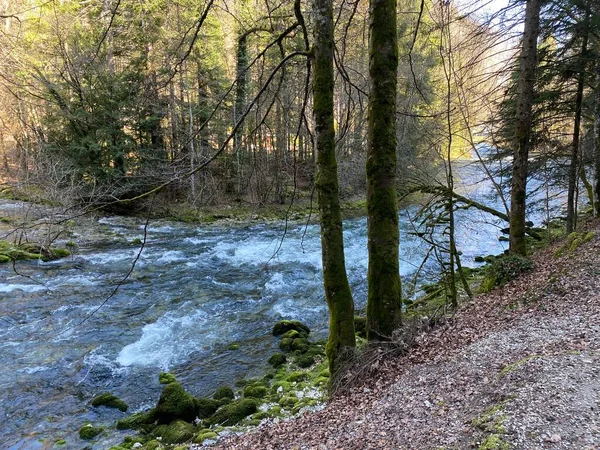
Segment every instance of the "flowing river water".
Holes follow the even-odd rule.
[[[281,319],[298,319],[310,325],[317,337],[326,337],[327,313],[321,281],[321,258],[318,226],[292,223],[285,234],[283,223],[244,225],[195,225],[165,221],[152,221],[147,228],[147,242],[132,272],[111,298],[111,293],[131,268],[140,248],[131,241],[143,238],[144,219],[106,216],[68,239],[84,242],[74,256],[76,263],[66,265],[65,260],[53,262],[17,262],[16,271],[7,263],[0,268],[0,449],[46,449],[61,438],[67,442],[60,448],[107,448],[125,435],[117,431],[106,432],[92,445],[78,439],[77,430],[86,422],[108,426],[125,415],[118,410],[89,407],[90,398],[107,390],[129,403],[129,414],[155,405],[161,390],[157,374],[162,371],[172,371],[191,394],[208,397],[220,384],[234,385],[235,380],[264,372],[268,356],[276,351],[276,343],[270,334],[273,323]],[[498,241],[500,223],[474,209],[459,211],[457,236],[464,266],[474,266],[473,256],[502,253],[507,244]],[[357,307],[364,307],[366,299],[367,242],[365,217],[345,220],[346,263]],[[404,280],[413,275],[427,248],[411,233],[410,210],[401,211],[401,272]],[[481,180],[481,169],[467,164],[461,170],[461,192],[499,208],[497,201],[490,198],[491,184]],[[1,215],[28,205],[5,200],[0,205]],[[91,230],[103,239],[86,239]],[[230,349],[232,343],[239,343],[239,349]]]

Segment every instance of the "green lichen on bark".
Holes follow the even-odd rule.
[[[331,0],[314,0],[315,25],[314,29],[315,39],[313,64],[314,68],[313,89],[313,104],[316,130],[317,162],[316,185],[320,216],[324,290],[330,314],[329,337],[326,349],[331,374],[335,374],[343,360],[351,355],[355,346],[354,321],[354,305],[345,267],[343,240],[342,217],[339,197],[339,187],[335,149],[335,142],[333,98],[334,79],[333,70],[334,35],[333,30],[333,8]]]
[[[367,333],[370,340],[380,340],[390,338],[393,331],[400,323],[401,289],[399,270],[399,240],[398,211],[396,193],[396,147],[397,143],[395,121],[397,82],[398,53],[396,0],[370,0],[370,62],[369,71],[371,83],[369,102],[369,142],[367,154],[367,198],[369,262],[368,269]]]

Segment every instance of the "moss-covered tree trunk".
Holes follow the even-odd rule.
[[[370,0],[370,38],[369,51],[370,55],[369,140],[367,154],[367,198],[369,263],[368,264],[368,292],[367,315],[368,339],[373,341],[390,339],[393,331],[400,325],[401,297],[401,288],[399,272],[399,240],[398,211],[396,193],[396,167],[397,163],[396,148],[397,141],[395,124],[398,54],[396,0]]]
[[[314,0],[314,70],[313,87],[316,147],[317,149],[316,184],[320,215],[324,288],[330,315],[329,336],[326,350],[332,375],[336,373],[342,361],[352,353],[355,346],[354,321],[354,305],[346,273],[343,240],[342,218],[339,197],[339,188],[335,147],[333,91],[334,87],[333,64],[334,47],[333,34],[333,15],[332,0]]]
[[[528,157],[531,144],[532,116],[532,107],[534,92],[534,86],[537,64],[537,43],[539,32],[539,24],[541,4],[541,0],[527,0],[524,28],[520,61],[520,67],[515,132],[514,157],[512,174],[509,246],[511,254],[526,255],[525,233],[526,187],[528,172]]]

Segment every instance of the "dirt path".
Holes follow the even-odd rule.
[[[420,337],[418,345],[405,358],[375,360],[369,369],[373,374],[364,384],[333,400],[324,410],[282,423],[263,425],[258,431],[218,443],[219,449],[472,449],[600,449],[600,238],[594,237],[570,256],[554,257],[555,247],[535,255],[535,271],[490,294],[480,296],[464,308],[444,327]],[[599,223],[589,225],[599,235]]]

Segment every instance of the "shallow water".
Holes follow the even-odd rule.
[[[160,393],[159,371],[172,371],[191,393],[198,396],[210,395],[216,387],[265,371],[267,357],[277,349],[269,330],[277,319],[299,319],[310,325],[318,338],[326,335],[327,311],[323,296],[319,234],[317,225],[290,224],[285,235],[282,223],[241,226],[200,226],[156,220],[148,225],[146,245],[130,277],[122,281],[137,257],[140,246],[127,243],[144,236],[144,222],[138,219],[106,216],[94,226],[104,235],[101,243],[81,246],[74,257],[79,264],[18,262],[16,274],[9,265],[0,266],[0,415],[1,419],[0,448],[49,448],[57,439],[66,439],[65,449],[84,447],[76,432],[87,421],[108,426],[126,414],[106,408],[90,408],[89,399],[107,390],[128,402],[131,413],[154,405]],[[473,209],[459,212],[458,245],[464,266],[472,266],[475,255],[501,253],[506,245],[498,241],[500,223]],[[366,296],[366,219],[358,218],[345,221],[346,263],[357,306],[364,307]],[[427,248],[411,234],[410,216],[415,210],[401,211],[401,274],[407,281],[419,265]],[[462,192],[499,208],[488,182],[479,182],[480,171],[477,166],[462,167]],[[104,448],[121,440],[124,433],[104,432],[92,448]],[[433,262],[425,266],[424,277],[434,279],[438,267]],[[16,209],[20,204],[6,201],[0,204],[0,213]],[[240,342],[239,350],[228,350],[229,344]]]

